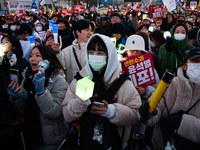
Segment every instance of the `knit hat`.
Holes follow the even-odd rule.
[[[125,47],[124,52],[127,50],[138,50],[142,51],[146,53],[148,53],[145,49],[145,44],[144,40],[141,36],[137,35],[132,35],[130,36],[129,36],[125,44]]]
[[[41,24],[43,26],[43,30],[46,30],[45,24],[43,22],[39,22],[35,25],[38,26],[36,25]]]
[[[80,20],[79,20],[75,23],[73,27],[74,31],[79,30],[77,31],[81,32],[81,30],[90,28],[89,27],[89,22],[86,20],[82,19]]]
[[[111,34],[116,33],[120,34],[125,35],[125,32],[124,27],[122,23],[114,23],[111,28]]]
[[[113,16],[118,16],[121,20],[121,18],[120,14],[116,13],[112,13],[111,15],[111,19]]]

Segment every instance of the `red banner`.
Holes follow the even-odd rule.
[[[69,9],[62,8],[61,15],[67,16],[68,15],[72,15],[72,10],[67,10]]]
[[[85,6],[81,5],[75,5],[74,9],[73,7],[74,13],[84,12],[85,8]]]
[[[149,17],[152,18],[163,18],[162,7],[162,5],[150,5],[149,8]]]
[[[121,62],[122,66],[122,70],[129,74],[129,78],[130,77],[132,82],[134,85],[135,86],[145,87],[151,85],[156,84],[156,82],[154,68],[152,56],[152,54],[150,53],[147,54],[139,55],[123,58],[123,61]]]

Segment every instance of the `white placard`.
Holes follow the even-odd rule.
[[[168,11],[172,11],[172,10],[176,9],[176,0],[163,0],[163,2],[166,6],[168,10]]]
[[[190,1],[190,8],[197,8],[197,1]]]

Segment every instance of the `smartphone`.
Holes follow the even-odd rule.
[[[10,69],[10,77],[11,83],[13,81],[17,81],[18,83],[17,82],[17,87],[19,87],[19,71],[16,69]]]
[[[99,107],[105,107],[104,104],[104,103],[94,101],[93,104],[94,106]]]
[[[103,107],[101,108],[105,107],[104,104],[104,103],[94,101],[92,105],[93,108],[93,106],[98,107]],[[96,114],[99,115],[99,114],[93,111],[91,107],[90,113]]]

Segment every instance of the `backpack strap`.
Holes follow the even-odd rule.
[[[110,96],[109,96],[112,100],[114,96],[121,86],[125,81],[125,80],[129,79],[130,81],[129,75],[127,74],[121,74],[119,78],[115,81],[113,83],[109,88],[107,91],[107,94],[108,92]]]
[[[109,88],[107,91],[108,94],[109,92],[110,97],[109,95],[110,99],[108,100],[112,100],[115,95],[119,89],[122,85],[127,79],[130,80],[129,75],[127,74],[121,74],[119,78],[115,81],[114,82]],[[124,136],[125,126],[123,126],[122,134],[121,138],[121,142],[123,140]]]
[[[76,54],[74,47],[73,46],[73,51],[75,58],[75,59],[80,70],[82,69],[82,68]]]
[[[80,74],[78,71],[77,74],[73,77],[76,78],[77,81],[83,78]]]
[[[197,104],[199,103],[200,99],[196,102],[196,103],[191,106],[186,112],[187,113]]]

